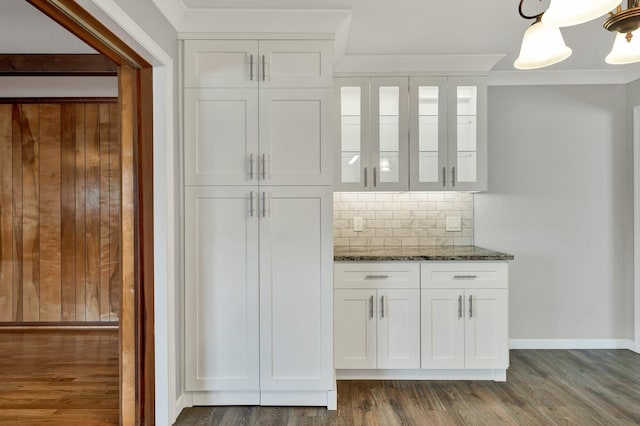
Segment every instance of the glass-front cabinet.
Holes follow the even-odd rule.
[[[384,77],[380,78],[336,78],[337,99],[339,99],[339,117],[340,127],[339,160],[336,179],[336,191],[407,191],[409,186],[408,161],[408,78]]]
[[[486,81],[482,78],[470,77],[451,77],[447,78],[413,77],[410,83],[410,165],[410,190],[432,190],[483,191],[487,189],[487,129],[486,125],[487,95]]]

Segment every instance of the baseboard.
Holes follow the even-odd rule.
[[[499,382],[506,382],[506,369],[493,370],[489,369],[484,370],[448,369],[437,370],[419,369],[397,370],[373,369],[363,369],[361,370],[352,369],[348,370],[336,370],[337,379],[340,380],[491,380]]]
[[[175,411],[173,415],[174,418],[170,420],[170,424],[176,423],[175,422],[181,413],[184,409],[189,407],[192,406],[188,404],[186,396],[183,392],[177,399],[175,403]]]
[[[509,349],[587,349],[626,349],[633,350],[637,348],[633,340],[627,339],[510,339],[509,344]]]

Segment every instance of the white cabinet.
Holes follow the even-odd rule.
[[[336,78],[336,97],[339,101],[338,118],[340,125],[339,147],[336,160],[335,185],[337,190],[346,191],[406,191],[409,187],[409,176],[408,157],[409,153],[408,136],[408,79],[404,77],[382,77],[378,78]]]
[[[487,87],[485,78],[473,77],[451,77],[447,78],[429,77],[411,77],[409,95],[410,133],[410,190],[432,190],[482,191],[487,190]]]
[[[186,389],[194,405],[335,405],[333,358],[332,264],[333,260],[332,220],[333,200],[330,135],[332,97],[331,40],[185,40],[183,52],[183,127],[184,153],[185,365]]]
[[[422,307],[422,315],[421,328],[422,332],[421,365],[423,369],[507,369],[509,364],[508,351],[508,318],[507,265],[503,263],[423,263],[421,267]]]
[[[332,99],[331,82],[326,63],[331,47],[327,41],[249,41],[187,40],[185,44],[184,134],[185,156],[185,181],[187,185],[249,185],[257,183],[268,185],[332,185],[330,113]],[[266,74],[256,75],[258,69]]]
[[[301,88],[318,87],[331,88],[333,83],[332,68],[332,42],[325,40],[186,40],[184,51],[184,87],[217,87],[228,88],[251,87],[276,88]]]
[[[187,187],[185,195],[186,326],[187,390],[297,390],[330,389],[332,376],[332,318],[325,308],[331,304],[332,287],[331,272],[332,243],[331,239],[332,191],[326,187],[279,187],[260,192],[245,188]]]
[[[399,263],[375,264],[346,263],[335,265],[335,300],[334,304],[335,316],[334,332],[335,338],[335,369],[403,369],[420,368],[420,298],[418,265]]]

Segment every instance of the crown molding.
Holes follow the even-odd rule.
[[[488,82],[489,86],[511,86],[534,85],[615,85],[626,84],[640,78],[640,65],[636,65],[625,68],[594,70],[555,70],[551,71],[547,70],[525,71],[493,71],[489,73]]]
[[[502,54],[492,54],[490,55],[346,55],[336,63],[334,73],[343,75],[354,74],[379,73],[399,73],[426,74],[445,73],[449,75],[464,73],[472,73],[476,75],[485,75],[506,55]]]

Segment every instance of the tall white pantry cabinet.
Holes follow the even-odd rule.
[[[186,388],[194,405],[317,405],[335,407],[336,399],[333,364],[332,287],[332,181],[331,156],[332,40],[320,39],[307,40],[247,39],[191,39],[187,35],[182,43],[184,178],[185,332],[185,368]]]

